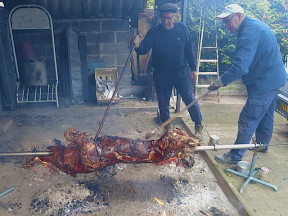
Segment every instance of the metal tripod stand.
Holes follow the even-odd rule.
[[[261,169],[259,168],[255,168],[255,164],[258,157],[257,156],[257,148],[254,149],[254,154],[253,154],[251,166],[248,175],[243,174],[237,171],[233,170],[229,168],[225,169],[225,172],[229,172],[239,176],[245,178],[246,180],[242,186],[241,187],[239,192],[242,194],[247,185],[251,182],[249,181],[254,181],[256,182],[272,188],[273,188],[276,193],[278,190],[276,186],[267,182],[260,180],[254,177],[256,173]]]

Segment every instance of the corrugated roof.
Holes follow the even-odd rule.
[[[131,17],[140,12],[145,8],[147,4],[147,0],[3,0],[5,7],[9,10],[18,5],[23,4],[35,4],[40,5],[47,9],[51,15],[54,19],[73,18],[103,18],[105,17],[118,18],[122,17],[123,18]]]

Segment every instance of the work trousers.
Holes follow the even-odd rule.
[[[172,73],[167,73],[159,72],[155,71],[153,75],[155,88],[158,99],[158,105],[160,113],[160,119],[162,123],[170,118],[169,105],[171,95],[173,86],[176,88],[177,92],[181,95],[183,102],[187,105],[191,103],[195,98],[193,93],[193,89],[192,80],[188,68],[184,68],[183,70]],[[199,105],[197,102],[193,106],[188,109],[188,111],[192,120],[196,125],[201,124],[202,118]]]
[[[248,92],[248,97],[246,103],[241,112],[239,117],[238,124],[238,134],[236,139],[235,144],[249,144],[255,131],[256,143],[268,145],[265,147],[268,151],[268,146],[272,136],[273,130],[274,113],[276,106],[276,100],[279,89],[275,89],[261,94],[253,95]],[[230,157],[234,160],[241,160],[245,153],[246,149],[231,149],[230,152]]]

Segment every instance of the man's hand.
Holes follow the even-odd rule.
[[[196,71],[192,71],[190,74],[191,79],[194,81],[196,80],[197,76],[197,72]]]
[[[208,88],[209,91],[214,91],[218,89],[219,88],[224,86],[221,80],[221,78],[220,78],[216,80],[215,80],[212,85],[211,84]]]
[[[140,44],[141,40],[140,42],[140,38],[137,34],[134,38],[134,41],[133,42],[135,46],[135,48],[139,48]]]

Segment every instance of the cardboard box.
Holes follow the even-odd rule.
[[[117,68],[96,68],[95,71],[96,91],[97,103],[109,103],[113,94],[115,90],[115,88],[118,82],[118,75]],[[116,94],[113,100],[114,102],[118,102],[120,99],[119,93],[119,89],[116,89]]]

